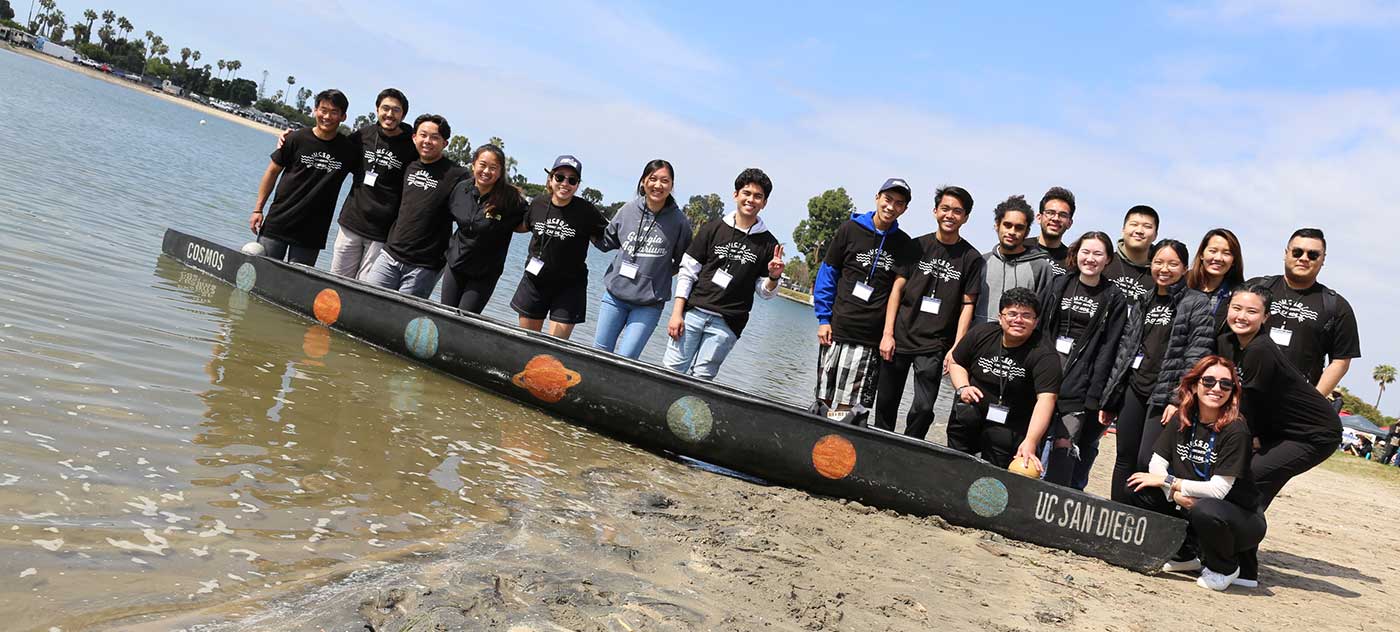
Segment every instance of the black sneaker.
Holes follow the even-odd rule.
[[[1239,576],[1232,581],[1232,585],[1250,588],[1258,588],[1258,549],[1254,548],[1239,554]]]

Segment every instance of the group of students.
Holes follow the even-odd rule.
[[[1321,463],[1334,451],[1341,435],[1339,403],[1327,399],[1360,351],[1355,315],[1345,299],[1316,280],[1326,258],[1326,237],[1316,228],[1297,229],[1284,248],[1284,273],[1246,281],[1240,242],[1228,228],[1211,229],[1200,241],[1194,260],[1183,242],[1157,238],[1160,216],[1148,205],[1127,210],[1120,240],[1092,230],[1065,244],[1075,213],[1075,196],[1063,187],[1050,188],[1035,211],[1021,195],[1001,201],[993,212],[998,244],[981,255],[961,234],[974,206],[970,192],[954,185],[938,189],[932,197],[936,231],[913,240],[897,224],[913,197],[907,181],[892,177],[878,189],[873,212],[855,215],[838,229],[827,249],[813,290],[820,348],[815,410],[843,422],[872,424],[891,432],[911,369],[915,391],[904,433],[925,440],[942,377],[947,374],[956,395],[947,425],[947,445],[1005,468],[1015,460],[1051,482],[1083,490],[1106,428],[1116,426],[1117,448],[1111,483],[1112,499],[1190,517],[1191,539],[1167,570],[1201,570],[1200,584],[1219,591],[1230,585],[1257,585],[1257,546],[1264,533],[1263,513],[1288,480]],[[1028,241],[1029,228],[1038,221],[1041,235]]]
[[[1325,460],[1341,439],[1337,409],[1326,399],[1360,352],[1355,316],[1346,300],[1316,280],[1326,257],[1326,239],[1317,228],[1296,230],[1284,250],[1284,274],[1245,281],[1240,241],[1226,228],[1210,230],[1192,258],[1183,242],[1157,238],[1160,216],[1151,206],[1133,206],[1125,215],[1120,240],[1092,230],[1065,244],[1076,210],[1072,192],[1051,187],[1034,210],[1022,195],[1009,197],[992,211],[998,244],[982,254],[961,235],[974,207],[971,193],[958,186],[942,187],[932,197],[936,230],[915,240],[898,227],[914,196],[908,181],[891,177],[878,189],[871,212],[853,214],[830,238],[813,289],[819,347],[814,412],[852,423],[893,431],[906,382],[913,373],[914,399],[905,419],[905,434],[925,440],[944,374],[956,390],[947,445],[1005,468],[1015,459],[1041,470],[1049,482],[1084,489],[1105,428],[1117,426],[1117,450],[1111,482],[1112,499],[1188,516],[1193,534],[1172,570],[1203,566],[1201,583],[1215,589],[1257,582],[1257,546],[1264,533],[1262,512],[1288,480]],[[609,219],[578,193],[582,161],[562,154],[547,171],[546,193],[528,201],[506,178],[507,158],[497,145],[478,146],[467,168],[442,155],[452,132],[445,117],[424,113],[407,126],[408,99],[390,87],[376,97],[377,121],[346,136],[337,133],[349,107],[346,95],[331,89],[315,95],[315,127],[284,134],[273,152],[249,224],[268,256],[313,266],[324,247],[342,183],[353,177],[333,249],[332,272],[427,299],[441,278],[443,304],[479,314],[496,291],[513,234],[531,232],[526,263],[511,303],[522,327],[567,338],[587,314],[588,245],[617,253],[606,270],[594,347],[637,359],[673,298],[664,365],[680,373],[712,380],[745,327],[755,297],[772,298],[784,269],[783,248],[759,217],[773,189],[767,174],[747,168],[735,179],[735,211],[694,230],[672,195],[676,170],[659,158],[644,165],[634,198]]]
[[[480,313],[490,300],[504,271],[509,246],[515,233],[531,233],[527,261],[510,304],[522,327],[541,332],[548,318],[551,335],[567,339],[587,315],[588,246],[618,253],[605,272],[594,347],[636,359],[660,322],[666,301],[675,298],[666,328],[670,338],[663,362],[669,369],[711,380],[744,329],[755,297],[773,298],[784,269],[783,248],[759,217],[772,191],[772,180],[759,169],[744,169],[735,180],[735,211],[694,230],[672,195],[676,170],[667,160],[647,162],[638,181],[637,196],[608,220],[592,203],[578,196],[583,164],[573,155],[560,155],[546,172],[546,193],[528,201],[506,176],[507,159],[501,148],[490,143],[475,148],[466,167],[443,155],[452,133],[448,120],[437,114],[423,114],[407,125],[408,98],[392,87],[376,96],[376,121],[346,136],[338,133],[348,110],[348,98],[336,89],[314,95],[315,126],[283,134],[264,174],[249,225],[267,256],[313,267],[326,244],[338,194],[347,176],[353,180],[341,212],[331,263],[331,272],[426,299],[441,279],[440,301],[465,312]]]

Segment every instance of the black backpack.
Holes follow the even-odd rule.
[[[1324,286],[1323,303],[1323,326],[1319,334],[1323,342],[1328,341],[1338,325],[1340,318],[1338,307],[1339,294],[1329,287]],[[1276,285],[1283,279],[1282,275],[1272,275],[1258,278],[1251,282],[1266,285],[1272,291],[1276,291]]]

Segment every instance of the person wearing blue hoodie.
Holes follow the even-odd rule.
[[[602,251],[620,250],[604,275],[605,291],[601,302],[593,347],[637,359],[658,324],[665,303],[671,292],[671,282],[692,240],[694,230],[672,195],[675,171],[668,161],[655,159],[645,166],[637,188],[638,197],[621,208],[607,226],[599,246]]]
[[[898,227],[897,219],[907,210],[912,194],[906,180],[891,177],[879,188],[872,213],[855,214],[838,228],[828,247],[813,287],[814,309],[818,322],[819,366],[813,411],[837,419],[863,425],[875,401],[880,365],[879,345],[889,317],[887,306],[894,282],[900,275],[907,276],[919,258],[918,248],[911,238]]]

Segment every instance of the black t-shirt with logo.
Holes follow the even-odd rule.
[[[1324,294],[1329,291],[1322,283],[1316,283],[1308,289],[1300,291],[1290,288],[1280,275],[1272,284],[1273,299],[1269,317],[1261,333],[1271,336],[1280,346],[1284,354],[1312,385],[1317,383],[1327,363],[1335,359],[1357,358],[1361,356],[1357,322],[1353,309],[1345,299],[1338,295],[1335,301],[1336,315],[1326,314]],[[1328,318],[1335,318],[1333,329],[1324,336],[1324,328]],[[1274,332],[1274,328],[1287,329],[1291,335]],[[1281,344],[1285,337],[1289,338],[1287,346]]]
[[[524,220],[532,235],[528,248],[529,256],[541,259],[544,265],[535,276],[535,283],[551,285],[586,281],[588,270],[586,263],[587,250],[590,240],[602,237],[608,221],[591,202],[574,195],[566,206],[560,207],[553,204],[548,194],[542,194],[535,197],[527,208]]]
[[[863,226],[853,219],[840,225],[827,249],[824,261],[839,273],[831,320],[833,337],[838,342],[877,347],[883,334],[885,311],[894,280],[900,274],[908,276],[907,268],[919,257],[912,239],[900,229],[893,227],[882,236]],[[863,301],[853,294],[859,281],[870,285],[873,290],[868,300]]]
[[[779,242],[768,230],[758,233],[747,232],[730,225],[723,219],[715,219],[703,225],[690,244],[687,254],[701,264],[701,269],[687,302],[687,307],[705,310],[723,316],[727,326],[739,336],[747,322],[753,306],[755,287],[760,277],[768,275],[768,265]],[[723,270],[733,277],[723,289],[713,280],[717,270]]]
[[[1257,509],[1258,492],[1251,474],[1252,437],[1247,425],[1238,419],[1217,432],[1207,425],[1197,422],[1182,431],[1178,419],[1174,418],[1166,424],[1154,445],[1154,453],[1168,461],[1170,474],[1182,479],[1196,481],[1208,481],[1215,475],[1235,477],[1235,481],[1224,500],[1251,512]]]
[[[1153,294],[1145,309],[1141,344],[1138,351],[1143,357],[1139,366],[1132,374],[1132,387],[1139,396],[1145,398],[1151,394],[1159,375],[1163,358],[1168,350],[1172,325],[1175,314],[1175,309],[1171,295]]]
[[[1069,254],[1069,247],[1062,243],[1060,246],[1052,247],[1045,246],[1036,242],[1035,246],[1047,252],[1050,262],[1050,266],[1055,275],[1060,276],[1068,273],[1065,263]]]
[[[440,269],[445,265],[445,253],[451,233],[450,197],[454,194],[455,185],[467,174],[467,170],[451,159],[441,158],[427,165],[416,160],[409,164],[405,172],[403,190],[399,211],[385,244],[385,251],[400,262],[427,268]]]
[[[1111,262],[1104,268],[1103,277],[1113,282],[1124,294],[1130,303],[1143,301],[1149,293],[1155,291],[1155,282],[1151,276],[1150,266],[1136,266],[1126,261],[1120,254],[1114,256]]]
[[[1263,332],[1255,336],[1245,348],[1240,348],[1237,336],[1232,332],[1219,336],[1217,346],[1220,355],[1235,363],[1243,385],[1241,411],[1253,434],[1264,441],[1284,439],[1313,444],[1338,444],[1341,440],[1341,423],[1337,414],[1329,403],[1288,360],[1281,349]]]
[[[289,134],[282,146],[271,154],[271,160],[283,168],[271,203],[265,214],[261,234],[299,247],[323,249],[341,186],[347,176],[360,171],[361,165],[359,152],[354,142],[349,137],[338,134],[329,141],[319,139],[310,127]]]
[[[896,352],[905,355],[920,355],[940,349],[946,351],[956,335],[957,324],[963,307],[963,295],[976,295],[980,287],[985,261],[977,250],[963,238],[950,246],[943,244],[933,232],[914,240],[920,257],[908,270],[895,325]],[[938,299],[937,312],[924,311],[924,300],[927,296]]]
[[[977,405],[984,414],[991,403],[1009,407],[1006,425],[1021,432],[1027,430],[1038,394],[1059,392],[1062,377],[1060,363],[1053,348],[1044,345],[1042,335],[1037,331],[1022,345],[1011,348],[1002,347],[1003,333],[999,323],[980,323],[972,327],[954,349],[953,360],[968,371],[970,384],[983,392],[983,400]]]
[[[1107,284],[1101,281],[1097,286],[1086,286],[1077,279],[1073,279],[1068,282],[1066,290],[1060,300],[1059,331],[1053,332],[1056,337],[1065,336],[1077,341],[1082,337],[1103,305]]]
[[[405,124],[400,124],[400,134],[388,137],[377,124],[369,124],[356,131],[350,138],[357,143],[363,159],[363,173],[357,173],[338,220],[339,225],[357,235],[375,241],[385,241],[398,213],[404,183],[405,167],[419,157],[412,140],[412,129]],[[370,172],[376,173],[373,186],[366,181]]]

